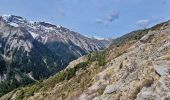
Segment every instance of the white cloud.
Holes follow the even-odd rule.
[[[107,17],[106,15],[106,20],[109,22],[111,22],[119,18],[119,13],[114,11],[109,14],[108,15]]]
[[[103,20],[101,19],[96,19],[96,23],[101,24],[103,24]]]
[[[138,20],[136,23],[139,28],[145,28],[149,26],[150,24],[150,20],[146,19],[140,19],[142,20]]]
[[[92,36],[94,37],[90,37],[98,40],[105,40],[105,38],[98,36]]]
[[[119,13],[115,11],[112,11],[112,12],[108,14],[102,18],[96,19],[96,23],[101,24],[107,25],[112,22],[118,19],[119,19]]]

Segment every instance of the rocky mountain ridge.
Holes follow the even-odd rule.
[[[66,57],[62,58],[65,60],[63,61],[68,63],[70,60],[68,59],[75,59],[83,55],[94,51],[98,51],[104,49],[109,43],[109,41],[107,40],[99,40],[85,37],[85,36],[78,34],[80,33],[74,32],[72,31],[59,25],[54,25],[49,23],[43,22],[37,22],[29,21],[24,18],[18,16],[10,15],[4,15],[3,18],[6,22],[15,27],[23,27],[29,32],[30,32],[33,37],[37,40],[45,45],[51,50],[55,53],[59,55],[60,54],[63,56],[67,56],[67,59]],[[61,49],[63,50],[60,50]]]

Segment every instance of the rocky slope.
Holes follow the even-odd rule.
[[[73,32],[63,27],[50,24],[43,22],[31,22],[19,16],[10,15],[8,16],[0,16],[0,96],[11,90],[23,85],[28,84],[41,79],[47,78],[52,75],[61,70],[67,66],[69,62],[81,56],[94,51],[98,51],[104,49],[108,43],[107,39],[102,41],[85,37],[79,34],[80,33]]]
[[[8,94],[1,98],[3,100],[11,99],[12,100],[75,100],[169,100],[170,98],[170,21],[169,21],[155,26],[149,29],[137,31],[130,33],[129,34],[119,38],[106,50],[102,52],[98,52],[90,54],[79,59],[71,63],[68,68],[62,71],[46,80],[42,81],[26,87],[20,88]]]

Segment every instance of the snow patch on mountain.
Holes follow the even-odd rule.
[[[19,25],[15,23],[12,22],[8,24],[10,24],[10,25],[15,27],[19,27]]]
[[[30,31],[28,32],[31,34],[34,39],[39,36],[39,35],[34,32]]]
[[[11,16],[12,15],[3,14],[2,17],[6,22]]]

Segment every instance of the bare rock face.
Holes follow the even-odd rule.
[[[161,29],[157,30],[151,31],[146,35],[138,42],[133,45],[133,46],[126,51],[128,52],[113,60],[113,65],[107,68],[108,72],[105,73],[107,73],[111,70],[112,70],[113,76],[115,79],[112,83],[105,88],[104,94],[99,97],[101,99],[105,99],[107,98],[112,99],[131,100],[135,99],[140,100],[168,100],[170,96],[169,94],[170,90],[169,85],[169,77],[170,61],[168,58],[168,56],[170,52],[170,44],[169,46],[170,40],[170,23],[168,22],[166,26],[161,26]],[[115,64],[118,63],[122,63],[122,66],[120,70],[118,64]]]
[[[140,100],[168,100],[170,96],[169,94],[170,90],[169,86],[170,64],[169,56],[168,56],[170,52],[170,24],[168,21],[165,26],[165,24],[161,25],[159,29],[150,30],[147,35],[146,35],[128,49],[120,56],[116,58],[111,60],[106,66],[107,66],[107,68],[94,77],[99,77],[97,78],[99,79],[94,81],[92,85],[81,95],[79,99],[86,98],[88,98],[96,100],[135,100],[133,99]],[[90,91],[95,91],[100,89],[98,88],[104,88],[98,86],[98,82],[99,83],[105,86],[105,88],[102,95],[98,96],[97,95],[93,96],[91,96],[95,94],[89,94]],[[110,82],[104,81],[102,77],[98,76],[104,76],[109,73],[111,76],[109,77],[112,77]],[[108,55],[108,59],[111,55]]]
[[[160,61],[162,62],[158,62],[156,66],[155,64],[155,69],[156,73],[160,75],[160,79],[156,82],[150,87],[146,88],[145,86],[137,96],[137,100],[142,100],[140,99],[146,100],[144,99],[157,100],[166,100],[170,99],[170,80],[169,82],[170,76],[170,71],[169,73],[170,68],[169,65],[170,67],[170,62],[168,61]]]
[[[10,24],[6,23],[4,19],[1,16],[0,19],[0,45],[1,43],[0,52],[0,74],[1,78],[0,81],[4,81],[12,79],[17,79],[18,82],[22,81],[22,79],[28,78],[29,81],[30,76],[33,77],[38,80],[38,79],[42,79],[48,76],[58,70],[56,68],[62,65],[60,59],[59,61],[60,56],[58,55],[53,55],[53,53],[46,47],[41,43],[35,40],[34,39],[30,33],[26,30],[24,28],[11,26]],[[18,78],[13,78],[16,76],[18,76]],[[28,74],[28,73],[33,73],[29,75]]]

